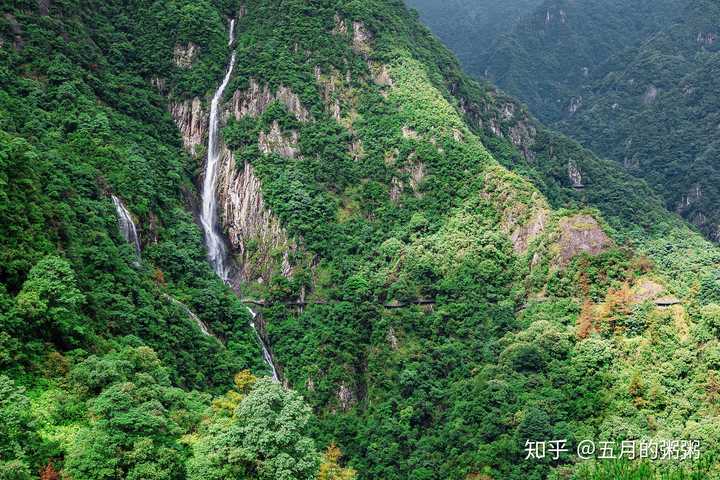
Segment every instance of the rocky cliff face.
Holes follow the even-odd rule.
[[[260,181],[255,174],[252,165],[246,162],[238,168],[234,155],[231,151],[223,147],[218,189],[220,200],[220,208],[223,225],[239,268],[238,275],[243,282],[258,281],[268,281],[278,266],[282,275],[289,276],[293,273],[289,257],[297,248],[288,238],[279,221],[266,206],[263,198]]]
[[[288,237],[277,218],[264,203],[260,181],[250,164],[237,165],[233,153],[221,142],[221,161],[217,191],[219,198],[219,214],[223,229],[226,233],[237,268],[236,281],[247,282],[255,281],[266,282],[277,272],[289,277],[292,273],[291,259],[297,247]],[[223,120],[227,121],[231,117],[238,119],[248,116],[258,117],[272,101],[280,101],[301,121],[308,121],[311,115],[302,105],[298,96],[283,86],[273,93],[253,79],[247,91],[235,91],[223,114]],[[191,155],[198,157],[204,154],[204,144],[207,140],[208,114],[201,99],[197,97],[191,100],[171,102],[169,108],[172,116],[181,133],[184,147]],[[299,153],[296,132],[284,133],[276,122],[268,131],[259,133],[258,144],[263,153],[275,153],[294,159]]]
[[[184,147],[193,157],[199,153],[197,147],[203,143],[207,137],[208,119],[209,119],[208,112],[203,110],[203,106],[201,101],[197,96],[194,99],[174,102],[170,102],[169,109],[172,116],[181,133]]]
[[[279,87],[276,92],[272,92],[267,84],[261,85],[256,79],[251,79],[248,88],[242,91],[239,90],[234,93],[230,102],[230,108],[225,113],[225,119],[231,114],[238,120],[246,116],[257,117],[262,114],[270,103],[276,100],[280,102],[301,122],[307,122],[310,118],[310,114],[302,104],[298,96],[288,88],[283,86]]]
[[[184,45],[176,44],[173,54],[173,62],[178,67],[187,69],[191,68],[201,49],[195,44],[189,43]]]

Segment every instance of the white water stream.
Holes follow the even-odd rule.
[[[226,247],[218,227],[217,202],[217,194],[218,166],[220,160],[219,143],[219,126],[220,104],[224,91],[228,84],[236,62],[236,54],[233,50],[224,79],[215,93],[211,102],[208,137],[207,159],[202,192],[202,210],[200,219],[204,231],[208,253],[208,258],[215,272],[224,282],[228,283],[229,271]],[[268,348],[257,330],[254,320],[257,314],[251,309],[247,307],[253,319],[250,324],[262,349],[263,358],[271,370],[273,380],[279,381],[275,365]],[[234,27],[235,19],[230,21],[228,46],[234,42]]]
[[[135,264],[139,266],[139,262],[141,253],[141,247],[136,227],[129,212],[121,200],[114,195],[111,195],[116,211],[118,220],[118,225],[121,232],[126,241],[134,246],[137,259]]]
[[[217,197],[216,193],[219,157],[219,117],[220,103],[225,89],[230,79],[235,63],[236,55],[234,50],[231,55],[230,62],[223,80],[216,92],[211,102],[209,125],[209,135],[206,166],[202,192],[202,211],[200,219],[204,230],[209,260],[215,271],[222,280],[227,282],[229,273],[226,260],[227,253],[224,241],[218,229],[217,206]],[[234,41],[234,20],[230,20],[229,45]]]

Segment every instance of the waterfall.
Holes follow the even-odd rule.
[[[198,327],[205,336],[210,336],[214,338],[219,341],[209,330],[206,325],[188,306],[171,296],[167,294],[163,294],[164,299],[165,298],[174,304],[182,308],[185,313],[196,323]]]
[[[279,382],[279,378],[277,374],[276,368],[274,364],[274,361],[264,341],[260,335],[255,325],[254,319],[255,319],[257,315],[250,307],[246,307],[252,318],[250,325],[253,330],[262,349],[263,356],[265,361],[270,368],[272,373],[272,378],[275,382]]]
[[[218,165],[220,157],[218,137],[219,131],[219,118],[220,102],[231,75],[235,63],[236,55],[233,50],[224,79],[215,93],[211,103],[209,126],[209,138],[207,152],[207,159],[202,194],[202,205],[201,222],[205,235],[209,260],[218,276],[224,281],[228,280],[227,254],[225,244],[219,231],[218,224],[216,186],[217,188]],[[234,20],[230,20],[229,45],[234,41]]]
[[[208,258],[216,273],[226,284],[229,274],[226,247],[218,227],[217,202],[217,188],[218,165],[220,159],[219,144],[219,116],[220,104],[225,89],[230,79],[236,61],[236,54],[233,50],[224,79],[215,93],[211,102],[209,125],[208,130],[209,134],[206,166],[202,194],[202,211],[200,220],[204,231],[208,252]],[[264,341],[257,330],[254,321],[257,314],[248,308],[252,318],[250,324],[262,349],[263,358],[271,370],[273,381],[279,381],[276,369],[271,355]],[[231,19],[229,29],[229,38],[228,45],[232,45],[234,41],[234,28],[235,20]],[[200,321],[201,329],[205,326]],[[204,328],[205,333],[208,328]]]
[[[112,200],[116,209],[119,228],[126,241],[134,246],[137,259],[139,261],[141,252],[141,248],[139,239],[135,225],[129,212],[119,198],[114,195],[111,195]],[[136,261],[136,265],[140,264]]]

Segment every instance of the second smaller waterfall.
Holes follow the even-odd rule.
[[[121,200],[117,196],[113,195],[111,197],[115,207],[118,219],[118,225],[122,234],[126,241],[134,246],[137,259],[140,260],[141,251],[141,247],[136,227],[129,212]]]
[[[279,379],[272,355],[270,353],[265,343],[257,329],[254,321],[257,315],[250,307],[246,307],[251,315],[253,320],[250,321],[250,325],[254,332],[261,347],[264,360],[271,370],[272,378],[275,382],[279,382]]]
[[[210,332],[207,326],[188,306],[171,296],[167,294],[163,294],[163,297],[179,307],[195,322],[202,333],[206,336],[215,338],[218,342],[223,343]]]

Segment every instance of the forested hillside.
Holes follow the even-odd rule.
[[[3,7],[0,30],[0,478],[340,480],[610,478],[717,478],[720,389],[720,251],[671,212],[648,185],[537,122],[518,101],[465,75],[454,58],[398,0],[223,0],[128,1],[20,1]],[[699,462],[579,462],[575,455],[526,461],[525,441],[566,439],[571,452],[581,440],[699,440],[703,452]],[[217,225],[207,225],[204,206],[210,159],[217,160]],[[210,228],[221,236],[227,273],[209,265],[205,242]]]
[[[720,89],[720,6],[717,2],[693,1],[685,4],[676,22],[647,38],[640,47],[623,52],[610,60],[579,95],[576,112],[567,112],[558,126],[592,149],[620,162],[632,173],[647,180],[654,189],[662,194],[669,209],[679,212],[714,241],[720,241],[720,192],[716,187],[720,179],[720,117],[717,93]]]
[[[546,0],[502,32],[450,21],[455,18],[475,18],[476,8],[460,3],[445,7],[444,2],[407,2],[419,9],[427,23],[459,56],[464,66],[477,78],[488,79],[529,105],[531,111],[546,123],[568,134],[596,152],[620,163],[634,175],[644,179],[663,197],[666,207],[681,214],[715,242],[719,240],[720,212],[717,207],[717,130],[718,26],[720,16],[716,2],[701,0],[682,2],[672,0],[654,1],[570,1]],[[479,31],[494,34],[492,39],[478,39]],[[520,8],[525,2],[505,2]]]
[[[431,28],[458,58],[466,71],[473,75],[484,75],[485,67],[485,57],[493,48],[493,44],[500,35],[511,33],[516,24],[542,4],[544,0],[509,0],[505,1],[487,0],[450,0],[446,1],[428,0],[407,0],[406,5],[419,11],[422,22]]]

